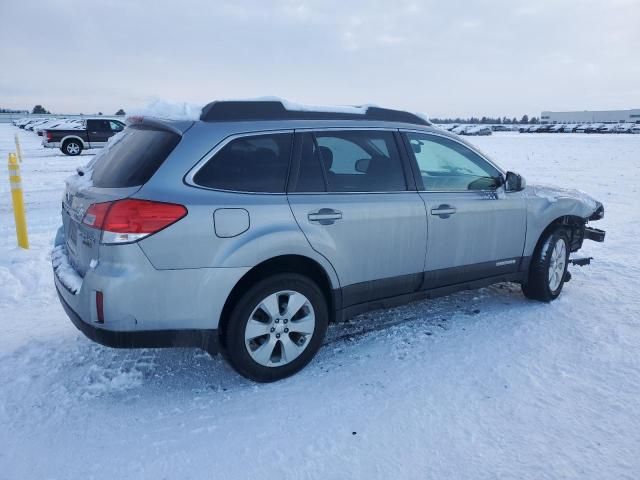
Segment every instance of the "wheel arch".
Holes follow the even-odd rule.
[[[82,146],[83,149],[86,149],[86,144],[82,138],[76,135],[67,135],[60,140],[60,145],[62,146],[69,140],[75,140],[79,141]]]
[[[341,301],[339,290],[333,288],[330,276],[320,263],[309,257],[301,255],[280,255],[264,261],[255,266],[243,275],[233,288],[225,301],[220,317],[218,328],[221,346],[225,348],[225,330],[232,310],[244,292],[254,284],[259,281],[270,276],[281,273],[295,273],[306,276],[315,282],[321,290],[326,299],[331,323],[334,319],[334,312],[340,307]]]
[[[577,250],[581,247],[584,236],[584,229],[586,222],[584,218],[574,215],[564,215],[556,218],[547,225],[539,235],[536,241],[535,246],[532,252],[532,255],[539,251],[545,238],[549,235],[549,233],[560,227],[564,227],[568,233],[570,244],[570,252],[573,252]]]

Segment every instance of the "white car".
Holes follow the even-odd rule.
[[[83,127],[82,120],[78,119],[59,119],[55,120],[41,124],[34,128],[38,135],[42,135],[42,132],[46,130],[63,129],[78,129]]]
[[[466,130],[472,126],[468,125],[458,125],[450,130],[452,133],[460,135],[463,135]]]
[[[33,129],[34,133],[35,131],[39,135],[43,134],[41,132],[46,129],[48,128],[52,128],[55,126],[67,121],[66,119],[53,119],[37,124]]]
[[[604,125],[598,129],[598,133],[603,133],[607,134],[611,133],[615,133],[617,125],[615,124],[606,124]]]
[[[467,135],[476,136],[485,136],[492,135],[492,130],[490,126],[482,125],[478,125],[480,126],[470,126],[472,127],[466,129],[463,134]]]
[[[29,123],[29,124],[25,126],[25,130],[35,131],[33,132],[37,131],[35,129],[41,125],[47,123],[52,120],[56,120],[54,119],[42,119],[37,121]]]

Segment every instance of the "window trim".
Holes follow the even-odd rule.
[[[287,191],[287,195],[357,195],[380,194],[399,194],[416,193],[416,186],[414,176],[410,162],[406,152],[403,140],[399,135],[399,129],[391,127],[375,127],[349,126],[345,127],[304,127],[295,129],[295,136],[294,145],[300,144],[301,134],[310,133],[316,142],[314,132],[367,131],[387,131],[392,133],[401,165],[405,180],[406,190],[390,191],[346,191],[340,192],[328,191],[328,185],[325,178],[325,187],[327,191],[321,192],[309,192],[291,191],[289,186],[297,184],[300,171],[301,155],[301,148],[293,151],[294,155],[290,172],[296,176],[289,184]],[[324,167],[321,165],[324,175]],[[417,130],[422,133],[426,131]]]
[[[416,181],[417,190],[421,193],[468,193],[473,194],[491,192],[496,192],[500,187],[496,189],[468,190],[469,189],[447,190],[425,190],[423,179],[417,164],[417,160],[410,146],[407,133],[414,133],[443,138],[457,143],[468,149],[480,157],[480,159],[486,162],[497,170],[505,179],[506,171],[489,159],[481,152],[476,148],[448,135],[441,134],[437,132],[430,132],[422,130],[406,129],[399,129],[401,135],[407,152]]]
[[[232,193],[262,195],[286,195],[289,182],[289,178],[292,168],[292,159],[293,155],[295,133],[293,129],[263,130],[233,134],[226,137],[217,144],[208,152],[187,172],[183,178],[183,182],[187,185],[196,188],[205,190]],[[221,150],[230,143],[239,138],[261,136],[272,134],[292,134],[292,144],[290,150],[289,160],[283,192],[259,192],[244,190],[233,190],[210,187],[198,184],[194,180],[195,175]]]

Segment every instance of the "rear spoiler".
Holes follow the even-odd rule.
[[[166,131],[182,136],[195,122],[190,120],[186,121],[182,120],[180,121],[156,118],[157,117],[135,116],[130,116],[126,118],[126,123],[127,127],[139,128],[143,128]]]

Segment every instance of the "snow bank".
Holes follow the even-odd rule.
[[[66,247],[63,245],[59,245],[52,250],[51,255],[52,264],[55,272],[58,278],[65,287],[75,294],[80,290],[83,280],[77,273],[68,260]]]

